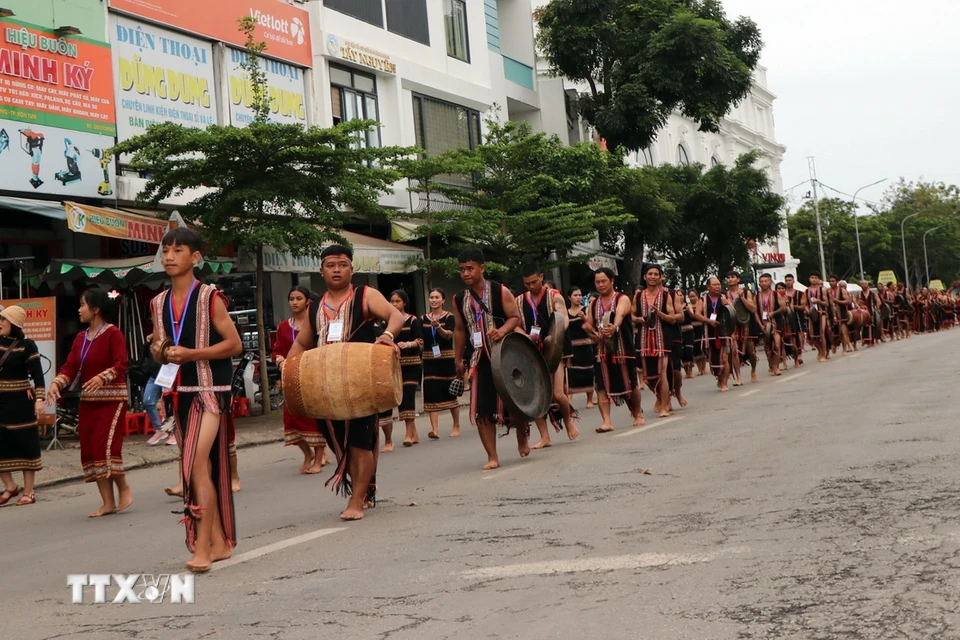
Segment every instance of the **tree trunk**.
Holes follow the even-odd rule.
[[[640,285],[642,278],[644,243],[633,243],[632,250],[625,250],[623,258],[624,264],[624,272],[621,276],[620,291],[631,295],[635,288]]]
[[[264,320],[264,280],[263,245],[258,245],[257,250],[256,275],[256,301],[258,340],[259,344],[259,361],[260,387],[262,402],[262,415],[268,415],[271,411],[271,388],[267,368],[267,335]]]

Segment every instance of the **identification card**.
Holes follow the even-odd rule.
[[[160,370],[155,379],[155,383],[162,388],[167,390],[171,389],[175,382],[180,366],[181,365],[169,363],[161,366]]]
[[[541,330],[539,326],[535,326],[531,328],[530,334],[529,334],[531,338],[535,340],[539,339]]]
[[[717,313],[711,313],[709,319],[712,321],[716,321],[717,319]]]
[[[330,322],[328,326],[327,339],[327,343],[334,343],[341,342],[343,338],[343,320],[336,320]]]
[[[433,345],[432,350],[432,354],[434,358],[440,358],[441,356],[441,350],[439,346],[437,345]]]
[[[481,332],[478,331],[473,334],[473,345],[475,348],[479,348],[483,346],[483,336]]]
[[[764,311],[763,313],[762,311],[762,320],[764,320],[764,321],[768,319],[768,312]]]

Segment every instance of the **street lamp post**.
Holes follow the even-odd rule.
[[[926,278],[928,288],[930,284],[930,279],[929,264],[928,260],[927,251],[926,239],[928,234],[939,229],[943,227],[943,225],[941,225],[928,230],[923,234],[923,244]]]
[[[856,238],[860,276],[861,281],[865,279],[863,265],[858,223],[857,209],[856,202],[859,192],[865,189],[885,182],[888,178],[884,178],[864,186],[856,190],[852,198],[853,210],[852,212],[854,217]]]
[[[901,223],[901,233],[904,267],[905,269],[904,274],[904,278],[906,293],[909,293],[910,289],[909,280],[909,268],[907,260],[907,256],[905,243],[904,226],[906,221],[914,217],[918,216],[923,212],[915,212],[917,213],[910,214],[904,217]]]

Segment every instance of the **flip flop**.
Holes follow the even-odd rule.
[[[0,506],[7,504],[10,500],[19,495],[21,491],[21,487],[17,486],[13,491],[5,490],[0,496]]]

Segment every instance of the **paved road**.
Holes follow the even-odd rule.
[[[594,435],[595,412],[584,412],[582,439],[518,460],[512,437],[500,440],[503,468],[486,474],[478,470],[484,459],[474,430],[381,458],[381,503],[363,522],[342,525],[337,517],[342,502],[322,487],[323,478],[297,475],[297,456],[288,448],[267,446],[241,451],[242,491],[237,497],[240,543],[234,560],[197,579],[195,605],[71,605],[66,573],[176,573],[187,556],[171,510],[178,506],[159,491],[174,475],[170,465],[131,472],[136,501],[131,512],[93,521],[84,517],[97,503],[90,487],[75,485],[45,490],[37,506],[0,510],[0,573],[4,582],[1,638],[185,638],[375,638],[397,640],[456,638],[617,638],[631,639],[840,638],[960,638],[960,478],[960,438],[956,418],[959,330],[888,345],[803,369],[722,395],[706,377],[688,384],[691,406],[641,432],[631,430],[621,409],[616,434]],[[644,404],[649,416],[653,398],[645,393]]]

